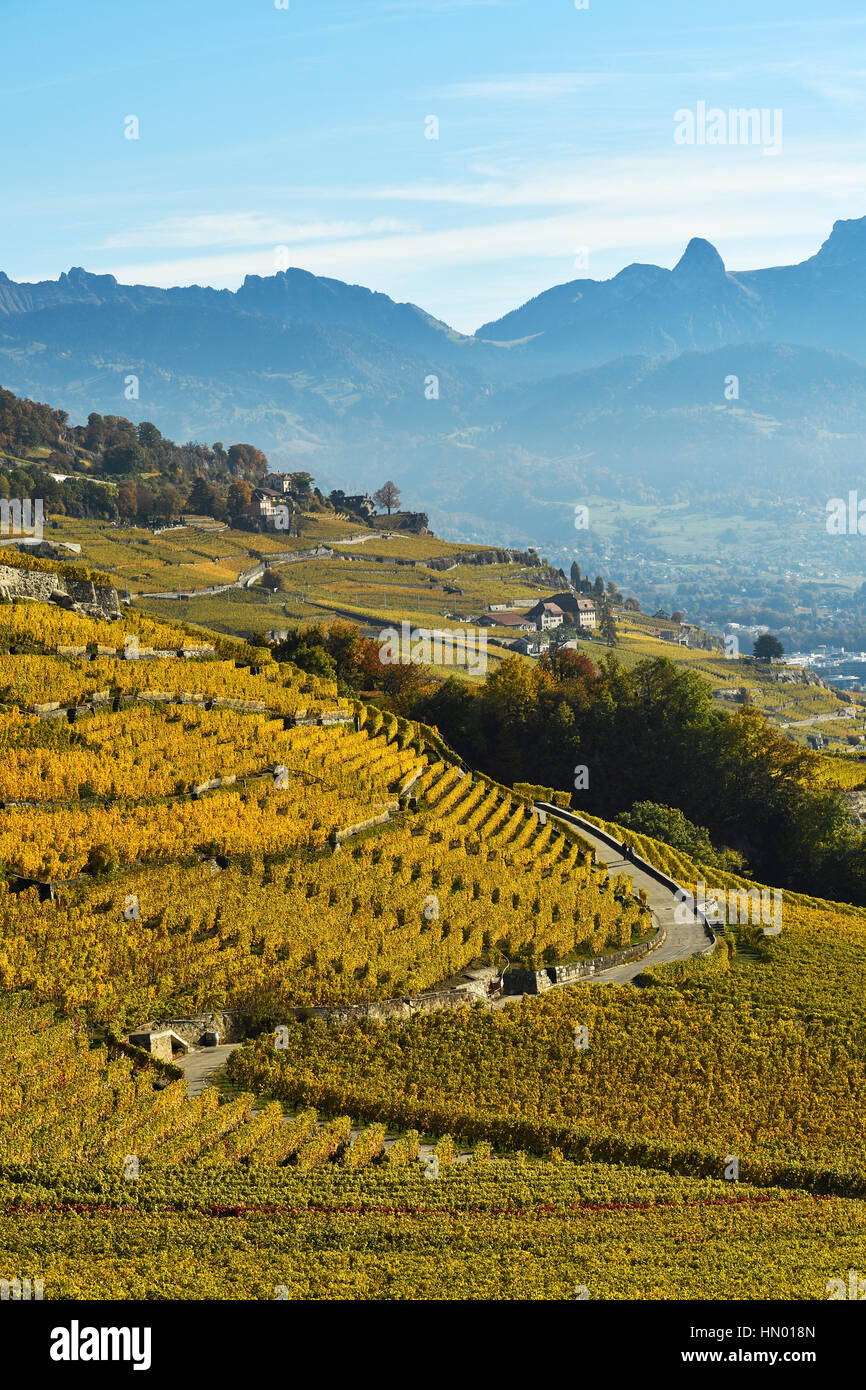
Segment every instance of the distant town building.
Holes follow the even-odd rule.
[[[273,491],[282,495],[290,494],[293,489],[293,475],[289,473],[269,473],[264,480],[264,488],[269,491]]]
[[[576,599],[578,625],[581,630],[595,630],[597,623],[597,615],[595,605],[592,601],[584,598]]]
[[[273,489],[261,487],[254,490],[252,496],[252,507],[255,514],[267,525],[283,531],[288,531],[293,505],[291,500],[287,500],[284,494]]]
[[[528,615],[514,613],[490,611],[482,616],[479,621],[482,626],[499,626],[520,631],[530,632],[536,630],[536,622]]]
[[[582,630],[595,630],[597,623],[597,612],[595,604],[590,598],[579,596],[573,592],[568,591],[553,594],[549,602],[561,609],[566,619]]]
[[[525,615],[533,620],[537,630],[542,631],[558,627],[564,623],[565,613],[558,603],[551,601],[540,601]]]
[[[334,490],[329,495],[329,500],[337,511],[343,511],[371,521],[376,515],[377,511],[376,506],[369,493],[350,495],[345,494],[342,490]]]
[[[539,644],[528,637],[521,637],[506,644],[511,651],[528,656],[536,657],[540,656],[543,650]]]

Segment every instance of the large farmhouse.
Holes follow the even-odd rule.
[[[542,631],[561,626],[565,619],[565,612],[559,604],[551,600],[543,600],[538,603],[528,612],[527,617],[533,620],[538,631]]]
[[[563,592],[541,600],[524,614],[503,611],[492,608],[478,620],[483,625],[509,628],[517,632],[542,632],[566,625],[575,627],[582,631],[594,631],[597,625],[597,616],[594,602],[590,599],[578,596],[572,592]]]

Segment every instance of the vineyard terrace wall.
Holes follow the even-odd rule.
[[[54,602],[66,600],[70,604],[103,619],[116,619],[121,617],[121,608],[117,592],[113,587],[94,584],[91,580],[66,577],[50,572],[15,568],[0,564],[0,601],[9,601],[13,599],[29,599],[41,602]]]

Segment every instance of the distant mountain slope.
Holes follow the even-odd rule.
[[[77,266],[54,281],[16,284],[0,271],[0,320],[63,306],[127,306],[132,309],[177,308],[186,311],[214,310],[274,318],[285,324],[301,322],[354,328],[363,332],[421,345],[448,342],[470,341],[413,304],[393,302],[387,295],[293,268],[266,278],[249,274],[236,292],[197,286],[168,288],[120,284],[113,275],[94,275]]]
[[[837,224],[820,250],[801,265],[730,274],[709,242],[694,237],[674,270],[636,263],[605,282],[582,280],[555,287],[471,337],[462,336],[414,305],[296,269],[266,277],[248,276],[238,291],[131,286],[75,268],[54,281],[17,285],[0,273],[0,382],[21,395],[49,401],[81,420],[92,410],[151,420],[176,439],[246,438],[266,450],[274,462],[309,466],[324,486],[365,487],[380,472],[421,495],[435,525],[493,542],[543,538],[551,507],[563,516],[574,491],[646,496],[714,487],[734,495],[746,488],[826,497],[828,488],[846,488],[866,446],[866,218]],[[739,397],[726,399],[725,381],[737,376]],[[126,397],[128,375],[138,377],[138,398]]]
[[[629,354],[673,356],[684,352],[749,341],[763,341],[829,348],[866,359],[866,218],[836,222],[831,235],[816,254],[799,265],[728,274],[717,251],[706,241],[694,237],[671,272],[652,265],[633,264],[608,281],[579,280],[555,287],[501,318],[478,329],[476,337],[501,343],[532,339],[521,348],[528,360],[537,359],[548,371],[558,362],[560,370],[574,369]]]

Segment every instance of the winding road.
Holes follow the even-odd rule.
[[[711,933],[686,904],[677,904],[672,888],[659,880],[652,868],[639,858],[626,860],[620,850],[587,821],[567,811],[538,802],[539,807],[554,819],[574,827],[593,848],[599,862],[603,863],[615,874],[625,872],[631,880],[635,891],[646,890],[648,903],[658,924],[665,928],[665,939],[659,948],[638,960],[616,966],[584,979],[580,983],[605,984],[627,984],[651,966],[706,953],[710,948]],[[199,1094],[210,1082],[212,1076],[223,1068],[229,1055],[239,1043],[192,1050],[177,1061],[186,1074],[188,1094],[191,1098]],[[490,1002],[493,1008],[505,1007],[524,998],[523,994],[499,995]],[[674,920],[677,907],[678,915],[683,921]],[[569,986],[559,985],[551,988],[565,988]]]
[[[666,939],[659,948],[639,960],[598,973],[581,983],[628,983],[650,966],[683,959],[706,952],[710,947],[710,933],[688,906],[677,902],[672,888],[659,881],[651,867],[639,858],[625,860],[619,846],[614,848],[607,837],[602,835],[588,822],[573,813],[539,803],[551,817],[577,829],[582,837],[592,845],[598,860],[606,865],[615,874],[624,871],[631,879],[635,891],[646,890],[648,903],[657,921],[665,929]],[[679,908],[678,914],[684,921],[675,921],[675,911]]]

